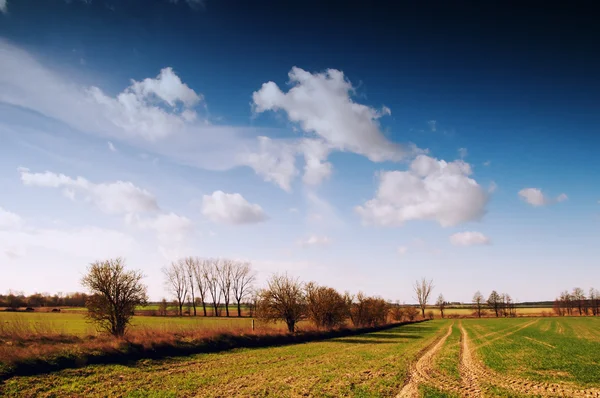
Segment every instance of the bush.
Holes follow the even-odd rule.
[[[359,292],[354,303],[352,303],[350,310],[350,315],[352,322],[355,327],[375,327],[386,323],[389,310],[389,304],[383,299],[375,297],[366,297],[363,293]]]
[[[323,286],[318,286],[316,283],[312,282],[305,286],[306,298],[306,312],[307,316],[314,324],[319,329],[331,329],[343,326],[346,322],[349,315],[349,304],[345,298],[338,292],[335,289]]]

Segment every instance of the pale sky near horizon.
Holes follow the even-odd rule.
[[[600,35],[589,10],[561,8],[508,10],[479,8],[468,13],[448,5],[419,6],[400,3],[395,6],[302,3],[222,1],[0,0],[0,291],[81,292],[80,280],[89,262],[122,255],[131,267],[143,270],[152,300],[166,297],[161,268],[179,256],[227,257],[251,261],[261,284],[272,272],[282,272],[354,293],[359,291],[393,300],[413,302],[412,282],[421,277],[434,278],[434,296],[443,293],[447,301],[469,301],[477,289],[486,296],[494,289],[521,301],[552,300],[564,289],[600,287],[600,239],[599,132],[600,55],[594,49]]]

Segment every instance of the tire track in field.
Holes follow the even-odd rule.
[[[396,398],[414,398],[419,397],[418,385],[425,383],[437,386],[432,377],[433,361],[436,355],[442,347],[447,339],[452,333],[453,324],[450,325],[446,334],[433,343],[423,351],[425,351],[411,368],[408,377],[407,381],[399,393]]]
[[[600,397],[600,389],[579,389],[561,384],[537,382],[522,378],[505,376],[486,367],[481,361],[477,359],[472,346],[471,346],[468,334],[461,323],[460,327],[464,353],[461,357],[461,370],[463,366],[465,374],[474,379],[485,383],[491,385],[511,390],[520,394],[529,395],[534,395],[544,397],[568,397],[583,398]],[[513,331],[506,334],[512,334],[517,331]]]
[[[461,321],[459,325],[461,333],[460,361],[459,370],[463,387],[467,389],[471,394],[471,396],[478,397],[482,395],[479,383],[479,378],[477,374],[474,370],[474,359],[469,344],[468,336]]]
[[[481,392],[477,385],[476,380],[471,377],[459,382],[447,376],[434,368],[436,356],[439,352],[452,332],[454,324],[450,324],[447,333],[427,348],[424,353],[411,368],[407,382],[399,393],[395,398],[407,398],[420,397],[418,387],[423,384],[434,387],[442,391],[458,393],[461,397],[476,398],[481,397]],[[464,376],[461,370],[461,378]]]

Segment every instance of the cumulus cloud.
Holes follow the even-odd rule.
[[[467,148],[459,148],[458,151],[460,158],[463,159],[468,155],[468,152]]]
[[[311,235],[307,237],[302,239],[297,242],[299,246],[306,248],[308,247],[325,246],[329,246],[332,242],[330,238],[326,236]]]
[[[409,171],[396,171],[380,172],[379,177],[379,187],[375,197],[367,202],[362,206],[356,206],[355,211],[362,217],[363,223],[385,226],[396,226],[410,220],[434,220],[444,227],[457,225],[464,222],[480,219],[485,212],[488,196],[484,189],[473,179],[469,177],[472,173],[470,165],[462,160],[450,162],[435,159],[425,155],[420,155],[411,163]]]
[[[250,204],[243,196],[238,193],[229,194],[222,191],[216,191],[209,195],[203,195],[202,214],[213,222],[229,224],[233,225],[258,223],[266,220],[267,216],[259,204]]]
[[[535,207],[543,206],[549,204],[562,202],[567,200],[568,196],[563,193],[559,195],[554,199],[550,197],[543,193],[541,189],[537,188],[524,188],[518,192],[519,197],[527,203]]]
[[[330,177],[333,167],[331,163],[326,161],[329,151],[328,145],[323,140],[309,139],[303,139],[300,145],[301,149],[304,155],[305,163],[303,179],[303,182],[308,185],[319,185],[324,180]]]
[[[20,168],[21,180],[24,185],[42,187],[62,188],[65,195],[73,200],[80,196],[86,201],[91,203],[105,213],[110,214],[122,214],[148,212],[154,212],[159,210],[159,207],[154,196],[147,191],[134,185],[130,182],[119,181],[108,183],[93,183],[82,177],[72,178],[63,174],[59,174],[48,171],[41,173],[31,173],[28,169]]]
[[[480,232],[467,231],[465,232],[456,233],[450,236],[450,241],[453,245],[458,246],[486,245],[491,243],[490,239],[486,236]]]
[[[324,139],[331,148],[344,151],[349,151],[367,156],[371,161],[400,160],[412,153],[414,148],[408,149],[389,141],[382,132],[378,121],[381,117],[391,114],[389,108],[383,107],[379,110],[353,101],[351,95],[356,90],[341,70],[329,69],[322,73],[311,73],[294,66],[288,74],[292,87],[286,94],[272,81],[263,84],[261,88],[253,94],[254,111],[258,113],[282,110],[286,113],[289,120],[297,124],[307,133],[314,134]]]
[[[129,133],[137,135],[149,140],[163,138],[179,130],[188,122],[194,121],[197,117],[196,112],[191,108],[203,99],[185,84],[181,80],[169,66],[161,70],[160,74],[155,79],[147,78],[140,82],[133,80],[131,85],[115,97],[106,96],[99,87],[92,87],[87,90],[91,99],[101,106],[104,116],[117,126]]]
[[[277,141],[264,136],[258,137],[259,146],[257,150],[239,155],[240,162],[252,168],[257,174],[265,179],[265,181],[273,182],[286,191],[290,193],[292,180],[298,173],[295,165],[296,159],[296,145],[288,142]]]
[[[488,192],[490,193],[494,193],[497,189],[498,187],[495,181],[491,181],[488,187]]]
[[[0,207],[0,230],[13,230],[18,229],[22,226],[22,221],[21,217],[17,214],[4,209],[4,208]]]

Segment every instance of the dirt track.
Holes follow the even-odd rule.
[[[419,386],[423,384],[431,386],[443,391],[456,393],[463,397],[476,397],[489,396],[488,392],[490,387],[495,386],[523,395],[534,395],[540,397],[574,397],[579,398],[600,397],[600,389],[580,389],[564,384],[534,382],[526,379],[506,376],[489,369],[478,359],[468,334],[461,323],[459,323],[461,334],[460,367],[461,383],[449,378],[434,368],[435,358],[452,332],[453,324],[449,326],[447,333],[425,350],[423,354],[412,367],[406,383],[396,398],[406,398],[419,397]],[[531,325],[536,321],[525,324],[493,338],[492,340],[503,338]],[[487,345],[491,341],[487,341],[479,346]]]

